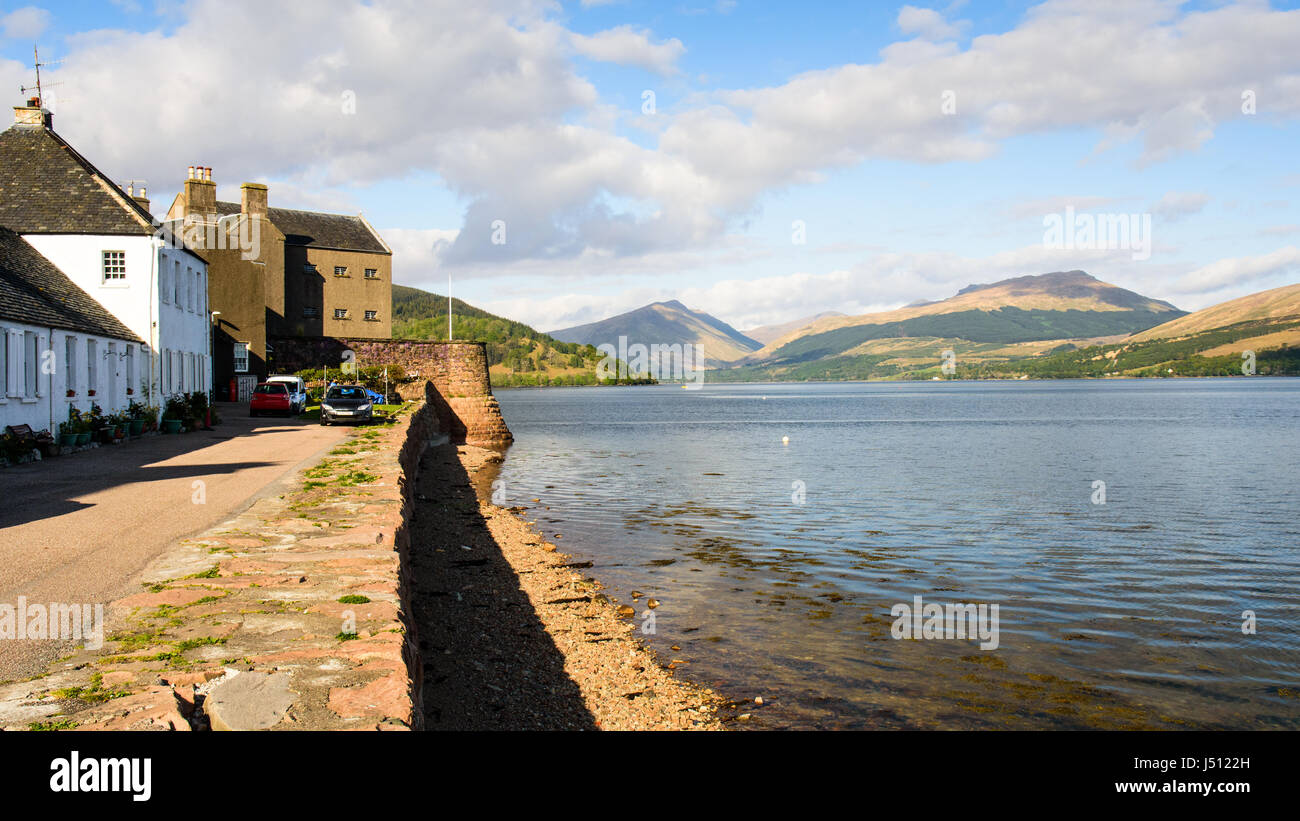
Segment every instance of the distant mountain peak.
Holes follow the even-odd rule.
[[[1082,270],[1075,269],[1070,271],[1062,271],[1033,275],[1025,275],[1006,279],[990,283],[978,283],[969,285],[957,292],[957,296],[991,288],[1015,285],[1034,285],[1041,286],[1089,284],[1094,283],[1106,285],[1096,278]]]
[[[549,335],[561,341],[596,345],[616,342],[621,335],[639,344],[680,344],[691,343],[703,345],[706,358],[712,362],[733,361],[762,347],[762,343],[746,336],[729,325],[706,313],[692,310],[676,299],[652,303],[600,321],[553,331]]]

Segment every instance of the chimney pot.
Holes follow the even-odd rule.
[[[195,166],[191,165],[188,169],[188,179],[194,179],[195,175]]]
[[[211,177],[212,169],[211,167],[205,167],[204,173],[204,177],[205,181],[211,181]]]
[[[134,196],[134,188],[133,183],[128,183],[126,190],[129,196]]]

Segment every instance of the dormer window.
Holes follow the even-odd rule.
[[[105,250],[102,254],[102,275],[104,283],[117,282],[124,280],[126,275],[125,260],[125,251]]]

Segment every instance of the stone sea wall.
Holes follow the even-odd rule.
[[[279,372],[293,372],[308,368],[337,367],[349,357],[360,367],[399,364],[415,381],[397,387],[404,399],[424,399],[436,412],[441,430],[455,443],[490,447],[508,443],[513,439],[492,393],[485,345],[480,342],[431,342],[425,341],[282,337],[274,339],[275,367]]]
[[[260,499],[243,513],[178,544],[144,571],[144,589],[109,606],[120,627],[97,649],[80,648],[39,679],[0,686],[0,728],[109,730],[420,729],[424,714],[418,637],[412,611],[411,525],[419,460],[441,425],[434,405],[423,403],[391,424],[356,428],[289,493]]]

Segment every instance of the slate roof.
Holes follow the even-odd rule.
[[[362,217],[314,212],[271,207],[267,209],[269,219],[285,236],[286,244],[291,245],[391,254],[390,250],[376,234]],[[216,206],[218,214],[224,216],[241,213],[240,203],[218,201]]]
[[[151,215],[53,131],[43,126],[14,125],[0,133],[0,224],[22,234],[52,233],[116,235],[136,234],[151,235],[155,231]]]
[[[0,319],[126,340],[139,343],[143,341],[97,301],[69,279],[66,275],[18,234],[0,226]]]

